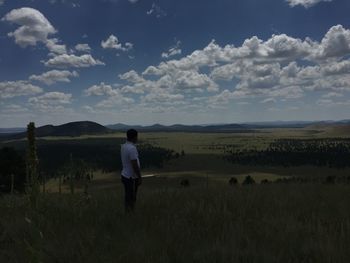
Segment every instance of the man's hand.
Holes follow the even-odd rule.
[[[131,160],[131,162],[134,172],[137,177],[136,182],[137,185],[141,185],[142,183],[141,173],[140,170],[137,160]]]
[[[136,183],[138,187],[139,186],[142,184],[142,177],[140,177],[136,179]]]

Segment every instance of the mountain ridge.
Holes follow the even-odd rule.
[[[111,131],[110,129],[102,125],[95,122],[89,121],[77,121],[75,122],[71,122],[60,125],[55,126],[51,124],[37,127],[35,130],[36,137],[43,137],[54,136],[61,137],[65,136],[70,137],[78,137],[84,135],[96,135],[110,133]],[[26,132],[8,134],[2,135],[1,138],[9,140],[14,139],[21,139],[26,137]]]

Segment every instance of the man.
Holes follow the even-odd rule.
[[[131,129],[127,131],[127,139],[126,143],[121,145],[121,156],[122,164],[123,168],[121,174],[121,179],[124,186],[125,192],[125,211],[128,212],[133,211],[136,200],[137,189],[140,184],[141,186],[141,180],[140,164],[138,156],[138,152],[135,144],[138,139],[138,133],[135,129]]]

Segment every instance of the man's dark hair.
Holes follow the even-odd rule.
[[[127,132],[127,139],[128,141],[132,141],[134,139],[138,136],[138,132],[134,129],[129,129]]]

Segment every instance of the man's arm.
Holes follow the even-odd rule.
[[[141,173],[137,160],[131,160],[131,162],[134,172],[137,176],[139,178],[141,178]]]

